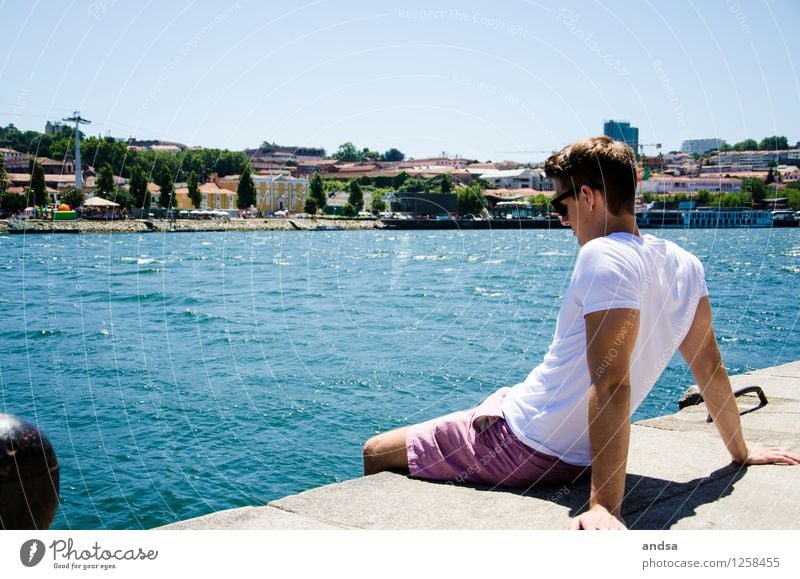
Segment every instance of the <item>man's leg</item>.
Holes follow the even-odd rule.
[[[377,435],[369,439],[363,447],[364,474],[369,475],[388,470],[395,470],[408,473],[409,471],[406,447],[406,435],[411,426],[405,426]]]

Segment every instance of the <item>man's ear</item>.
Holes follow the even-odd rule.
[[[594,189],[588,185],[582,185],[580,191],[581,195],[579,196],[584,199],[585,199],[589,209],[594,209],[599,199],[599,192]],[[583,199],[579,199],[580,202]]]

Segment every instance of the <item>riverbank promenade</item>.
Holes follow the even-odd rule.
[[[691,405],[674,414],[637,422],[632,427],[623,517],[631,529],[800,530],[800,503],[795,499],[800,488],[800,468],[777,465],[744,468],[732,463],[713,424],[707,421],[705,404]],[[570,519],[585,510],[589,495],[588,481],[557,487],[545,487],[525,492],[514,490],[426,482],[391,473],[382,473],[302,492],[261,506],[232,509],[168,525],[161,529],[254,529],[275,530],[306,529],[464,529],[559,530],[569,528]],[[746,438],[751,445],[780,446],[793,451],[800,451],[800,361],[730,377],[735,390],[759,385],[769,402],[761,407],[757,394],[745,394],[738,399]]]
[[[55,221],[43,220],[0,220],[0,234],[11,233],[23,234],[72,233],[134,233],[201,232],[272,231],[344,229],[342,230],[382,229],[382,222],[372,219],[318,218],[260,218],[256,219],[213,220],[196,220],[180,219],[173,221],[165,219],[144,220],[136,219]]]

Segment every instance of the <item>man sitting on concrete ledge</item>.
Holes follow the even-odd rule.
[[[607,137],[592,137],[571,144],[549,158],[544,169],[555,184],[557,196],[551,201],[565,225],[569,225],[581,248],[558,316],[554,338],[542,363],[520,384],[497,391],[475,408],[374,436],[364,446],[364,470],[367,475],[386,470],[399,470],[423,479],[521,487],[569,482],[591,471],[590,509],[572,521],[575,529],[625,528],[621,514],[632,414],[645,398],[678,348],[691,370],[719,432],[734,462],[744,465],[775,463],[800,465],[800,455],[773,448],[749,449],[743,437],[738,410],[712,326],[712,315],[702,265],[696,257],[672,242],[639,233],[634,214],[637,167],[632,149]]]

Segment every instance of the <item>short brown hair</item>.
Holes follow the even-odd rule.
[[[633,214],[637,176],[637,169],[634,151],[627,145],[606,136],[596,136],[582,139],[564,148],[547,159],[545,166],[545,174],[551,178],[556,178],[565,183],[570,181],[573,187],[579,187],[585,184],[604,193],[609,211],[614,215]]]

